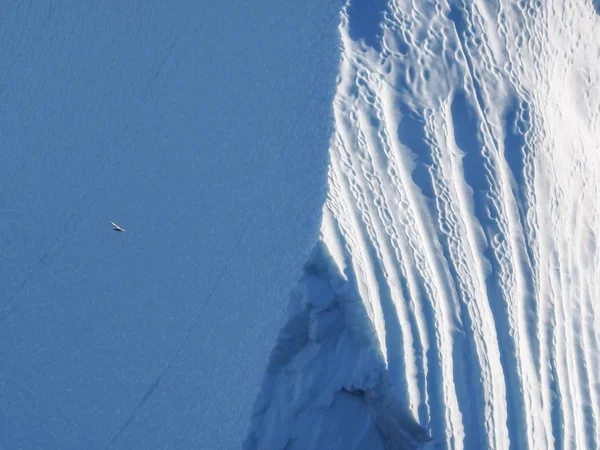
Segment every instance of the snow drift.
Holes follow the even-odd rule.
[[[331,138],[328,192],[320,238],[329,256],[311,260],[290,302],[289,320],[274,347],[245,447],[249,448],[319,449],[324,448],[583,449],[598,448],[600,411],[599,306],[598,190],[600,125],[600,21],[590,1],[373,2],[354,1],[345,6],[339,30],[342,38],[342,56],[334,106],[335,128]]]

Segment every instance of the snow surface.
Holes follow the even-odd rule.
[[[255,4],[247,2],[79,1],[70,2],[20,1],[4,5],[0,29],[0,127],[2,138],[0,162],[0,449],[152,449],[179,448],[238,449],[247,434],[252,407],[272,348],[284,319],[289,295],[317,239],[327,184],[328,144],[332,126],[332,103],[339,60],[339,13],[342,3],[310,0],[295,4],[271,0]],[[113,232],[110,220],[127,229],[126,233]]]
[[[467,449],[595,449],[600,445],[600,311],[598,177],[600,170],[600,22],[595,1],[411,1],[367,2],[351,0],[341,13],[342,54],[334,107],[335,126],[330,147],[329,186],[320,240],[290,301],[289,319],[274,347],[245,448],[276,449],[402,449],[406,448]]]
[[[467,1],[351,0],[345,5],[311,0],[291,6],[273,0],[254,5],[219,3],[207,9],[185,3],[95,4],[24,3],[9,7],[2,18],[3,65],[0,74],[0,122],[5,150],[0,156],[1,274],[0,298],[0,448],[178,448],[270,450],[339,449],[596,449],[600,440],[600,309],[598,190],[600,126],[600,29],[596,0],[487,0]],[[110,219],[128,229],[125,234],[112,231]]]

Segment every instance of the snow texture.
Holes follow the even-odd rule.
[[[327,199],[323,214],[320,257],[313,255],[291,300],[289,318],[273,350],[246,444],[247,449],[382,449],[405,448],[452,449],[598,449],[600,437],[600,315],[599,218],[600,128],[600,21],[592,1],[409,1],[367,2],[352,0],[343,8],[340,28],[342,51],[334,109],[335,127],[331,140]]]
[[[286,313],[286,301],[318,237],[322,206],[326,197],[328,142],[332,127],[332,107],[339,56],[339,2],[304,1],[293,5],[277,0],[259,2],[119,1],[15,1],[4,5],[1,18],[0,125],[2,140],[0,163],[0,449],[238,449],[247,433],[251,412],[271,350]],[[120,224],[127,233],[114,233],[110,221]]]
[[[1,28],[0,119],[4,150],[0,156],[0,278],[0,448],[123,449],[183,448],[264,450],[379,449],[598,449],[600,440],[600,277],[598,178],[600,171],[600,21],[597,0],[349,0],[346,4],[309,0],[295,5],[269,0],[255,4],[220,2],[205,8],[189,2],[22,2],[4,8]],[[120,223],[128,232],[115,234],[108,221]]]

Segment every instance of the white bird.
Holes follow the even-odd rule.
[[[113,225],[114,229],[114,231],[122,232],[126,231],[126,230],[122,228],[118,225],[115,223],[111,221],[111,225]]]

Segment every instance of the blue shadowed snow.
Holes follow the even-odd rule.
[[[380,40],[382,33],[381,25],[383,18],[383,13],[386,8],[386,0],[350,0],[347,8],[347,12],[349,19],[349,32],[352,39],[357,40],[363,39],[367,45],[371,46],[379,52],[381,51],[381,44]]]
[[[414,182],[421,190],[425,197],[434,198],[435,194],[431,175],[429,170],[433,162],[432,151],[427,142],[426,133],[424,127],[424,121],[414,113],[410,112],[404,105],[399,105],[399,109],[402,114],[402,118],[399,123],[398,128],[398,139],[404,146],[412,152],[415,164],[414,168],[411,175]]]
[[[472,190],[474,214],[481,225],[487,244],[483,254],[490,265],[491,270],[486,279],[487,294],[490,299],[490,308],[494,317],[496,330],[498,337],[500,356],[505,371],[507,388],[510,392],[518,392],[518,383],[516,347],[514,340],[509,331],[509,312],[500,292],[499,263],[491,247],[492,237],[501,235],[497,222],[499,212],[495,204],[490,200],[493,196],[491,189],[491,166],[483,151],[483,144],[480,133],[480,119],[474,105],[475,91],[470,99],[464,91],[458,91],[452,103],[451,110],[453,121],[455,142],[466,153],[463,159],[464,179]],[[525,423],[522,398],[516,395],[507,396],[507,408],[510,414],[507,423],[512,445],[519,445],[518,436],[524,436],[523,425]],[[467,439],[475,438],[470,435]]]
[[[346,449],[351,448],[403,450],[417,448],[430,439],[428,432],[415,421],[402,398],[400,390],[394,388],[385,364],[378,353],[372,325],[358,290],[354,271],[350,268],[342,275],[323,244],[318,244],[304,268],[304,274],[291,294],[288,321],[281,331],[271,354],[262,389],[255,405],[251,429],[243,446],[245,450],[268,449],[281,449],[298,450],[310,448]],[[391,340],[401,339],[400,325],[386,322],[386,329],[391,331]],[[390,297],[387,309],[393,308]]]
[[[299,5],[271,0],[258,5],[226,1],[203,7],[187,2],[75,2],[67,6],[43,2],[7,7],[3,13],[3,64],[0,73],[0,126],[4,140],[0,160],[0,278],[0,448],[122,449],[181,448],[229,449],[241,446],[269,354],[286,315],[287,299],[316,240],[325,192],[331,107],[338,64],[338,13],[342,3],[310,0]],[[111,220],[126,228],[125,234],[112,231]]]

